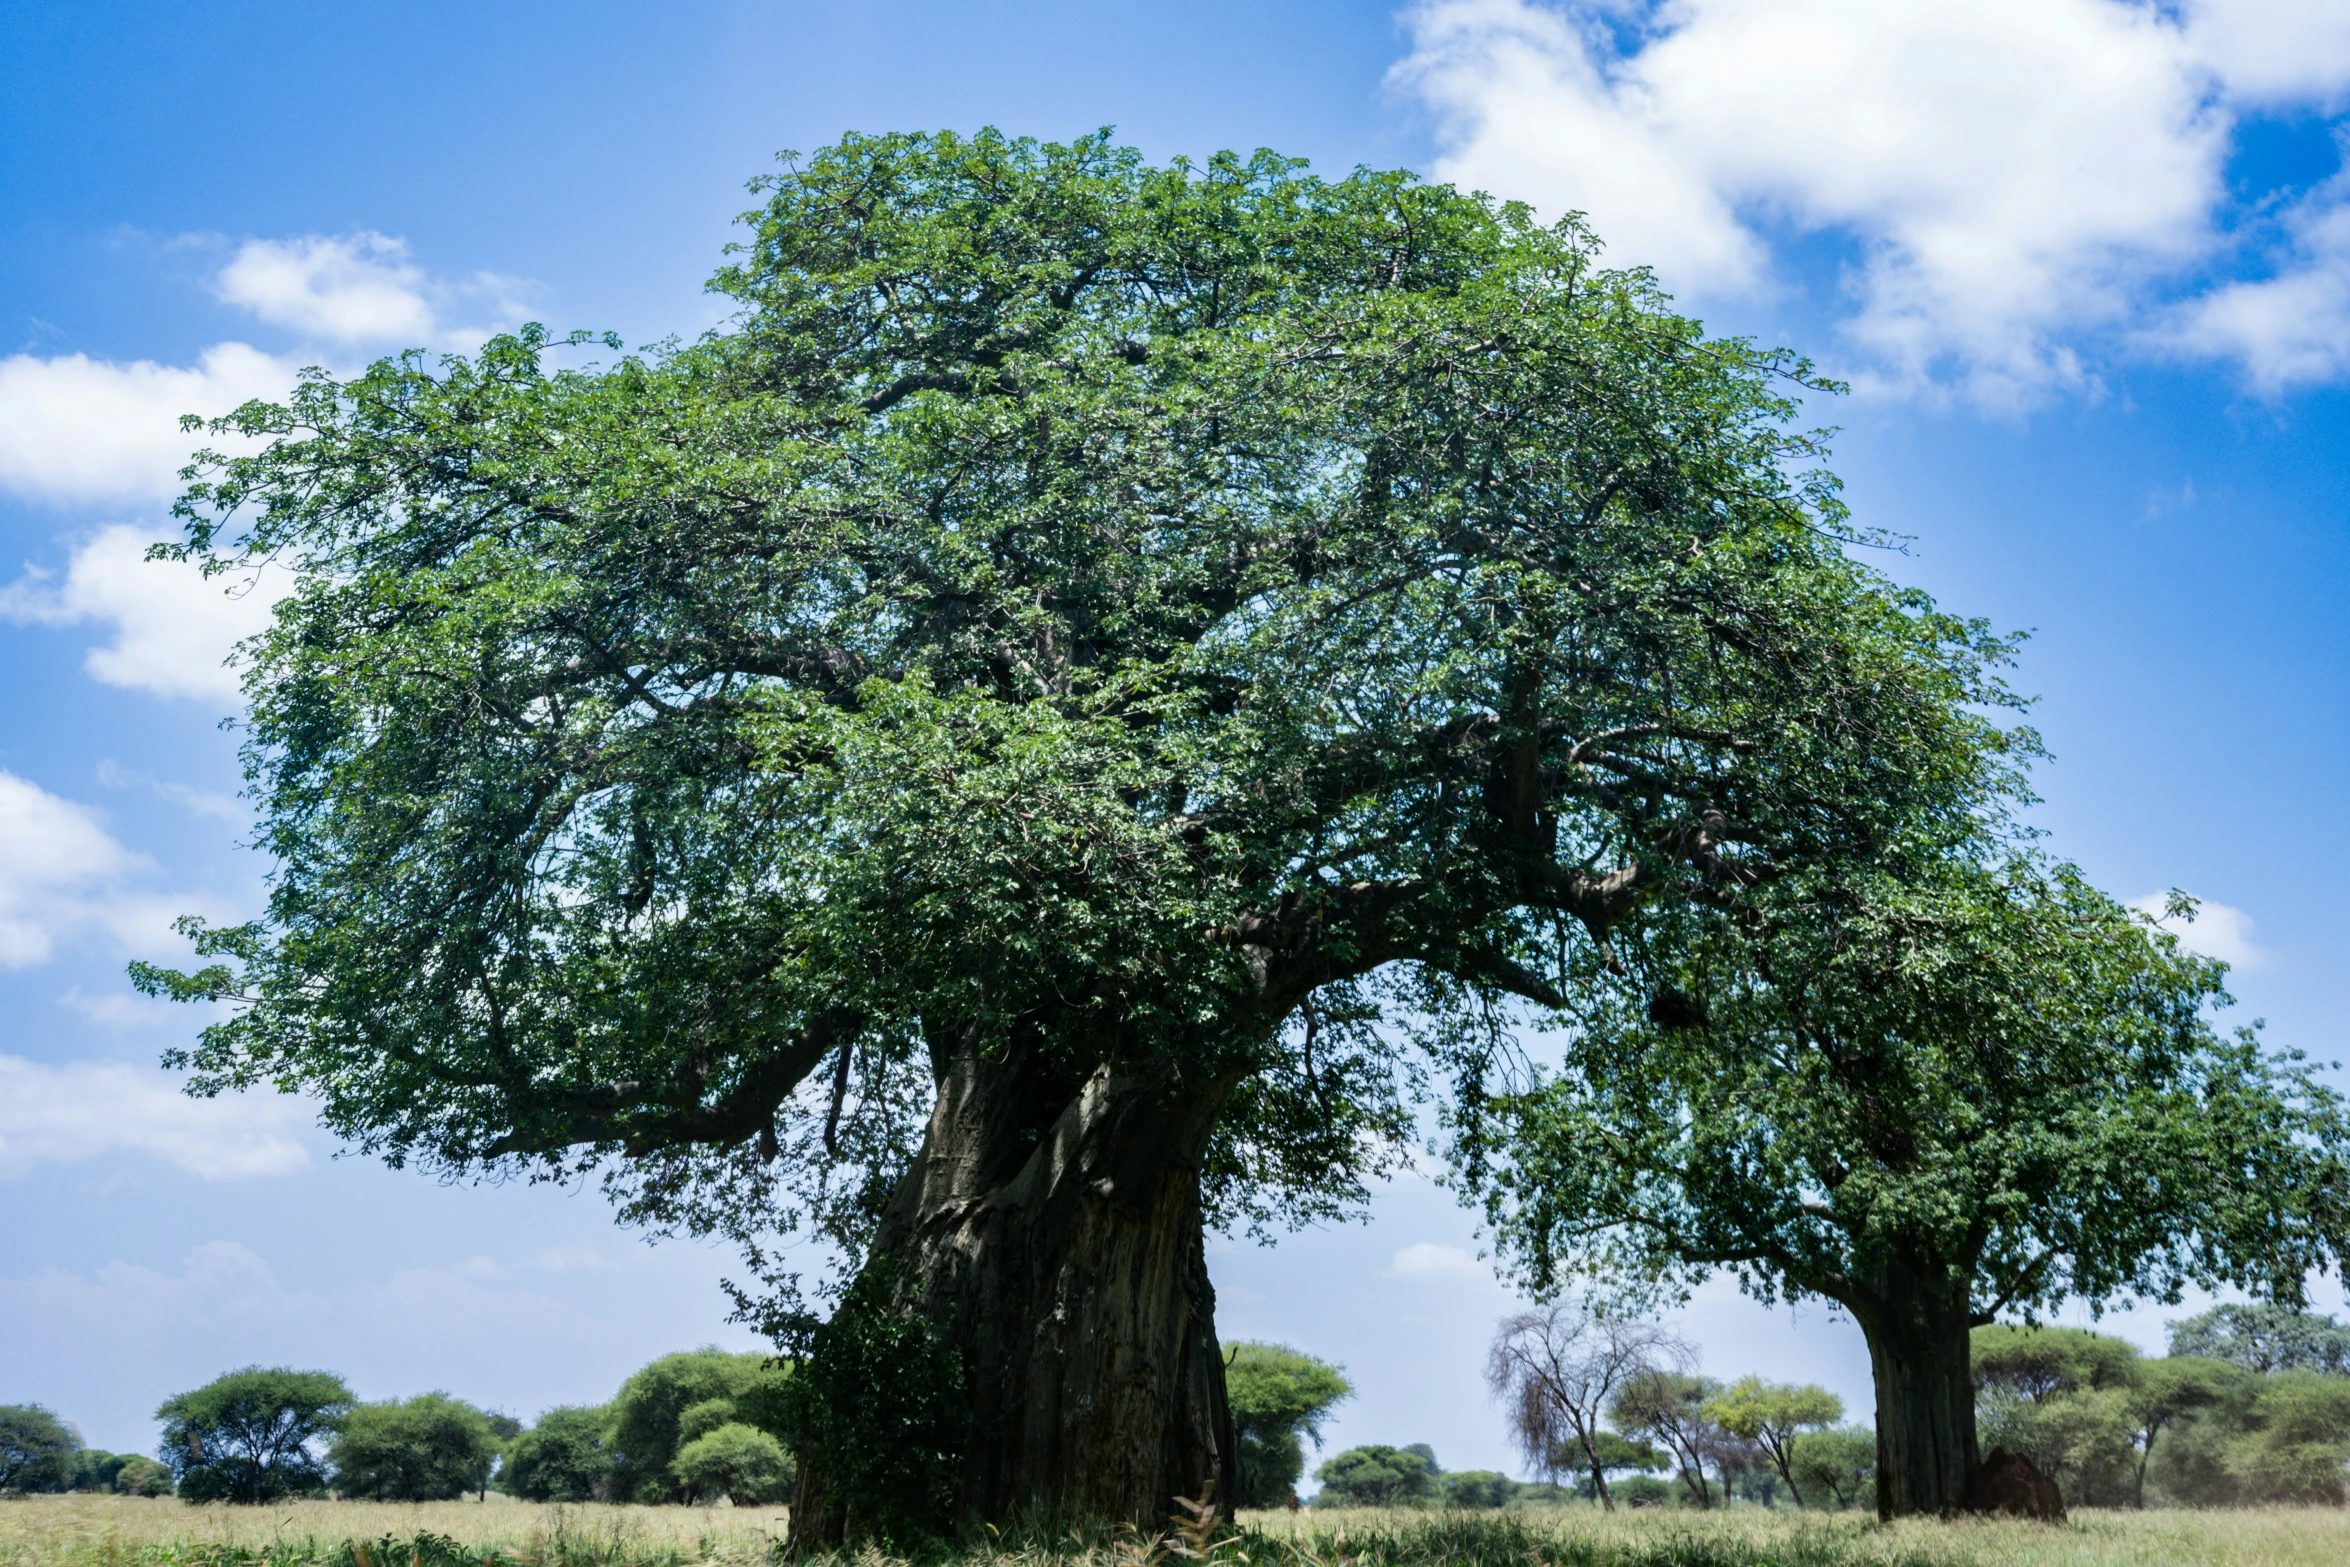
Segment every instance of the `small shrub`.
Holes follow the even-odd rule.
[[[750,1425],[737,1422],[715,1426],[686,1443],[671,1466],[678,1482],[695,1501],[723,1495],[737,1506],[755,1506],[780,1501],[788,1494],[793,1475],[791,1460],[775,1437]]]
[[[1322,1487],[1315,1500],[1315,1506],[1423,1506],[1437,1500],[1435,1468],[1420,1452],[1381,1445],[1366,1445],[1341,1452],[1321,1465],[1315,1474]]]
[[[1675,1487],[1667,1482],[1650,1475],[1636,1475],[1611,1484],[1611,1491],[1618,1505],[1635,1508],[1671,1505],[1675,1495]]]
[[[1446,1473],[1439,1478],[1438,1486],[1444,1506],[1460,1510],[1496,1510],[1507,1506],[1518,1488],[1517,1482],[1496,1471],[1475,1470]]]

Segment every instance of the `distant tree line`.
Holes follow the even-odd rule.
[[[497,1489],[531,1501],[772,1504],[789,1500],[796,1471],[783,1439],[791,1387],[789,1370],[766,1356],[705,1349],[663,1356],[640,1370],[604,1406],[551,1408],[532,1426],[438,1391],[382,1402],[360,1402],[335,1373],[254,1366],[166,1399],[156,1413],[163,1433],[156,1459],[85,1448],[71,1425],[39,1405],[0,1405],[0,1493],[90,1491],[251,1504],[309,1495],[397,1502],[447,1500]]]
[[[243,1503],[322,1495],[385,1501],[446,1500],[496,1489],[528,1501],[776,1504],[790,1501],[797,1471],[787,1446],[796,1392],[791,1367],[759,1354],[705,1349],[662,1356],[630,1376],[607,1404],[550,1408],[531,1426],[440,1392],[365,1404],[333,1373],[249,1366],[163,1403],[160,1460],[84,1447],[74,1426],[40,1405],[0,1405],[0,1494],[77,1491]],[[1318,1465],[1315,1507],[1497,1508],[1564,1504],[1717,1506],[1727,1501],[1833,1509],[1867,1505],[1874,1497],[1876,1440],[1827,1388],[1744,1377],[1727,1384],[1698,1374],[1692,1346],[1661,1325],[1562,1301],[1505,1319],[1491,1347],[1487,1375],[1535,1481],[1486,1470],[1444,1471],[1429,1444],[1352,1446]],[[2074,1328],[1993,1325],[1973,1331],[1971,1364],[1981,1447],[2021,1453],[2056,1481],[2068,1502],[2083,1506],[2343,1504],[2350,1470],[2350,1327],[2302,1309],[2263,1303],[2222,1306],[2171,1325],[2169,1355],[2151,1359],[2123,1339]],[[1238,1506],[1292,1506],[1325,1417],[1355,1391],[1343,1368],[1284,1345],[1241,1341],[1228,1347],[1226,1374],[1239,1450]]]
[[[2263,1303],[2223,1306],[2172,1325],[2168,1356],[2150,1359],[2119,1338],[2077,1329],[1992,1327],[1975,1330],[1973,1349],[1978,1424],[1983,1445],[2022,1453],[2054,1478],[2068,1502],[2101,1506],[2343,1504],[2350,1461],[2350,1330],[2329,1317]]]
[[[1429,1444],[1420,1443],[1402,1447],[1368,1445],[1345,1450],[1321,1465],[1316,1475],[1321,1484],[1314,1501],[1315,1507],[1448,1507],[1474,1510],[1504,1507],[1526,1487],[1495,1471],[1444,1472]]]
[[[1491,1471],[1445,1472],[1429,1445],[1349,1447],[1321,1464],[1315,1506],[1483,1509],[1557,1504],[1577,1497],[1603,1505],[1715,1507],[1729,1500],[1836,1510],[1870,1505],[1875,1497],[1876,1433],[1844,1422],[1843,1401],[1825,1388],[1744,1377],[1727,1384],[1697,1374],[1692,1346],[1657,1323],[1560,1302],[1504,1320],[1489,1354],[1488,1383],[1505,1408],[1512,1437],[1539,1479],[1529,1484]],[[2350,1327],[2304,1309],[2256,1302],[2225,1305],[2170,1325],[2170,1355],[2151,1359],[2123,1339],[2074,1328],[1994,1325],[1973,1330],[1970,1349],[1980,1445],[2022,1454],[2053,1479],[2072,1506],[2343,1504],[2350,1499]]]
[[[790,1369],[756,1353],[737,1354],[709,1349],[663,1356],[630,1377],[606,1405],[552,1408],[514,1441],[500,1477],[501,1488],[527,1500],[683,1503],[726,1498],[741,1506],[789,1501],[796,1472],[783,1435],[790,1428],[792,1387]]]
[[[1504,1406],[1512,1437],[1531,1467],[1555,1487],[1562,1478],[1605,1508],[1679,1500],[1706,1509],[1729,1499],[1841,1508],[1874,1496],[1875,1438],[1869,1430],[1842,1425],[1843,1401],[1822,1386],[1773,1383],[1751,1375],[1729,1385],[1698,1375],[1692,1346],[1658,1324],[1561,1302],[1505,1319],[1488,1354],[1488,1385]]]
[[[0,1405],[0,1494],[80,1491],[146,1496],[169,1494],[173,1488],[169,1470],[145,1457],[85,1447],[73,1426],[40,1404]]]
[[[1322,1464],[1316,1505],[1487,1508],[1555,1503],[1576,1495],[1604,1506],[1674,1504],[1708,1508],[1730,1500],[1836,1509],[1866,1505],[1875,1497],[1876,1433],[1843,1422],[1843,1401],[1825,1388],[1745,1377],[1727,1385],[1697,1374],[1693,1347],[1657,1323],[1562,1302],[1505,1319],[1490,1350],[1487,1379],[1538,1482],[1524,1483],[1485,1470],[1446,1474],[1427,1445],[1351,1447]],[[1974,1329],[1970,1344],[1976,1422],[1984,1451],[2003,1448],[2031,1459],[2075,1506],[2341,1504],[2350,1499],[2350,1327],[2303,1309],[2263,1302],[2225,1305],[2171,1325],[2169,1356],[2150,1359],[2125,1340],[2079,1329],[1996,1325]]]

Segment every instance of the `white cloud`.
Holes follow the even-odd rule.
[[[36,1165],[125,1153],[146,1154],[206,1180],[286,1174],[309,1166],[310,1155],[296,1133],[309,1116],[305,1102],[278,1095],[240,1095],[200,1101],[180,1093],[177,1082],[158,1070],[117,1063],[75,1063],[52,1066],[0,1054],[0,1176],[20,1176]]]
[[[193,366],[97,359],[78,353],[44,358],[22,353],[0,359],[0,487],[35,500],[68,505],[155,503],[179,493],[179,471],[203,444],[234,448],[235,442],[180,431],[181,416],[218,417],[254,399],[280,399],[291,389],[304,356],[270,354],[239,341],[206,348]],[[404,242],[374,232],[245,241],[215,279],[219,297],[316,344],[471,349],[491,332],[519,321],[533,288],[525,282],[485,272],[454,279],[431,274],[411,262]]]
[[[1655,264],[1668,288],[1703,295],[1753,293],[1773,286],[1775,235],[1837,235],[1856,247],[1847,325],[1877,384],[1921,387],[1952,376],[1986,404],[2025,402],[2050,385],[2087,382],[2075,341],[2084,330],[2128,324],[2156,290],[2207,264],[2217,251],[2234,114],[2253,98],[2334,94],[2350,86],[2350,35],[2337,4],[2200,4],[2182,18],[2129,0],[1805,0],[1428,0],[1405,16],[1413,47],[1393,78],[1435,112],[1443,178],[1589,216],[1616,261]],[[2201,352],[2234,354],[2260,375],[2252,347],[2219,334],[2201,340]]]
[[[438,279],[414,264],[403,240],[364,230],[350,235],[246,240],[215,282],[221,299],[249,310],[265,322],[300,332],[313,340],[352,344],[471,348],[493,327],[457,324],[448,315],[458,309],[486,311],[499,324],[510,324],[521,311],[524,284],[486,271],[461,280]]]
[[[596,1271],[601,1272],[619,1271],[621,1265],[607,1255],[602,1248],[584,1242],[545,1248],[530,1259],[535,1267],[552,1272]]]
[[[133,877],[152,869],[152,862],[119,844],[88,808],[49,793],[16,775],[0,770],[0,967],[26,967],[48,960],[59,937],[98,927],[129,935],[144,925],[145,901],[126,889]]]
[[[2154,343],[2190,356],[2235,360],[2256,389],[2272,397],[2299,386],[2336,381],[2350,374],[2350,175],[2330,181],[2285,213],[2286,250],[2277,272],[2269,278],[2226,284],[2180,308],[2167,328],[2149,335]]]
[[[20,353],[0,360],[0,486],[32,499],[67,504],[167,501],[179,490],[178,472],[207,438],[180,431],[182,415],[220,416],[255,398],[279,398],[294,384],[294,364],[233,341],[213,346],[190,368],[143,361],[117,363],[75,354],[43,359]]]
[[[180,944],[170,928],[175,917],[192,911],[217,920],[234,912],[213,897],[156,891],[148,881],[156,869],[154,862],[119,843],[90,808],[50,793],[16,775],[0,769],[0,968],[26,968],[46,962],[61,944],[93,937],[109,939],[121,947],[151,953],[171,950]]]
[[[1392,1277],[1423,1279],[1471,1279],[1486,1283],[1493,1283],[1492,1270],[1462,1247],[1443,1243],[1417,1242],[1399,1249],[1392,1257],[1388,1271]]]
[[[2339,100],[2350,80],[2350,10],[2335,0],[2185,0],[2180,9],[2189,41],[2234,94],[2246,100]]]
[[[2206,900],[2199,901],[2191,921],[2172,918],[2166,914],[2167,894],[2156,893],[2132,900],[2129,905],[2163,930],[2175,935],[2188,951],[2221,960],[2237,970],[2252,970],[2267,965],[2272,955],[2254,943],[2254,920],[2241,908]]]
[[[1755,282],[1767,264],[1762,245],[1736,218],[1724,193],[1702,179],[1662,130],[1666,110],[1649,83],[1602,72],[1606,53],[1593,18],[1513,0],[1439,0],[1407,14],[1415,50],[1394,74],[1436,110],[1444,152],[1437,165],[1439,177],[1541,205],[1553,214],[1573,208],[1589,214],[1620,260],[1656,264],[1714,287],[1743,288]]]
[[[438,330],[431,307],[423,296],[424,274],[408,260],[405,245],[374,232],[341,237],[312,236],[288,241],[247,240],[216,279],[220,298],[248,309],[263,320],[317,337],[348,341],[408,338],[422,343]]]
[[[151,531],[119,523],[101,530],[75,549],[61,581],[34,568],[0,592],[0,615],[18,622],[62,627],[92,623],[111,628],[110,640],[89,652],[85,667],[100,682],[158,694],[233,703],[239,699],[238,675],[226,662],[236,642],[267,627],[272,604],[289,583],[283,574],[205,578],[193,563],[146,560]]]

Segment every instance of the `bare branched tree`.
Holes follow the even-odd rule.
[[[1508,1412],[1513,1437],[1533,1467],[1553,1482],[1565,1468],[1588,1469],[1598,1500],[1611,1511],[1613,1506],[1604,1471],[1620,1461],[1600,1423],[1609,1400],[1630,1380],[1655,1371],[1694,1364],[1694,1350],[1661,1324],[1612,1317],[1564,1300],[1505,1319],[1498,1328],[1486,1370],[1490,1388]]]

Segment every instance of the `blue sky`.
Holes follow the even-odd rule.
[[[1647,264],[1711,327],[1797,346],[1856,389],[1823,409],[1858,518],[1915,539],[1886,565],[1961,610],[2034,632],[2019,677],[2052,750],[2037,820],[2107,888],[2132,899],[2180,886],[2209,901],[2190,939],[2238,963],[2239,1012],[2323,1060],[2338,1057],[2350,997],[2343,832],[2350,562],[2350,11],[2336,1],[1748,0],[1251,4],[119,5],[22,2],[0,10],[0,642],[0,1308],[0,1401],[45,1401],[105,1447],[147,1449],[156,1401],[234,1364],[277,1359],[339,1368],[369,1398],[440,1388],[521,1413],[607,1394],[630,1367],[675,1346],[749,1340],[722,1323],[725,1254],[620,1232],[594,1193],[448,1187],[336,1154],[294,1100],[184,1101],[154,1062],[192,1023],[127,994],[126,958],[171,955],[170,915],[253,910],[264,868],[242,848],[225,646],[267,610],[137,560],[161,525],[183,444],[171,422],[408,344],[459,348],[525,318],[650,340],[717,322],[701,286],[767,158],[857,129],[996,126],[1051,138],[1109,125],[1156,157],[1270,145],[1335,170],[1395,164],[1590,218],[1617,260]],[[1429,1440],[1450,1467],[1511,1464],[1476,1371],[1506,1295],[1476,1261],[1473,1225],[1416,1178],[1383,1193],[1368,1223],[1213,1254],[1225,1335],[1273,1337],[1346,1361],[1362,1392],[1331,1427],[1332,1442]],[[1712,1372],[1814,1377],[1868,1406],[1859,1334],[1825,1310],[1766,1313],[1713,1288],[1686,1315]],[[2119,1319],[2151,1345],[2166,1311]]]

